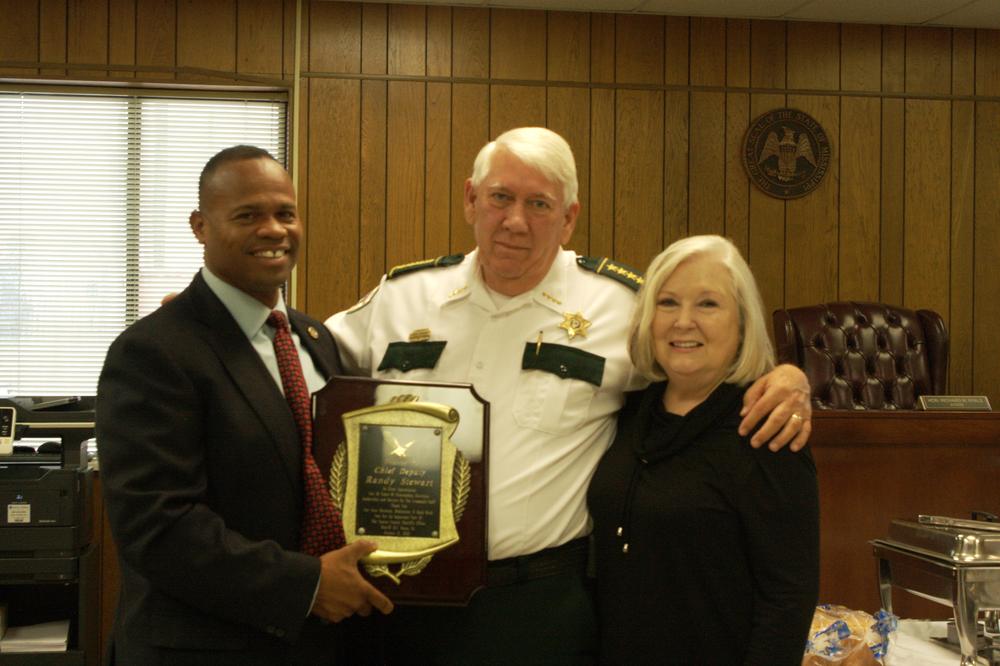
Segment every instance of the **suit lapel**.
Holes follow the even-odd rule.
[[[298,494],[302,489],[301,466],[301,446],[297,426],[285,399],[266,367],[228,311],[206,284],[199,272],[191,284],[190,291],[196,316],[207,328],[205,338],[245,398],[251,410],[255,413],[270,436],[284,464],[285,472],[294,491]]]
[[[299,312],[290,308],[288,310],[290,323],[302,344],[312,358],[318,371],[328,380],[334,375],[340,373],[339,361],[336,357],[335,347],[329,334],[324,328],[318,328],[314,326]],[[329,338],[327,345],[321,344]]]

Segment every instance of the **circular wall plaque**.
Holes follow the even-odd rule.
[[[752,182],[768,195],[783,199],[792,199],[806,195],[817,187],[827,172],[831,150],[827,134],[815,119],[800,110],[785,108],[770,111],[756,118],[748,129],[743,141],[743,163]]]

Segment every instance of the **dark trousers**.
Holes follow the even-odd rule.
[[[505,571],[497,578],[501,581],[477,592],[468,607],[438,607],[398,606],[392,614],[384,619],[384,644],[388,664],[435,664],[445,666],[455,664],[592,664],[596,662],[598,629],[596,617],[593,581],[586,576],[585,561],[554,573],[547,571],[510,576]]]

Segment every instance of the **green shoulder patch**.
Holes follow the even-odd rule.
[[[429,268],[438,267],[451,266],[462,262],[464,258],[465,254],[453,254],[438,257],[433,259],[429,259],[398,265],[390,269],[387,274],[387,279],[393,279],[399,276]]]
[[[584,269],[615,280],[625,285],[634,291],[638,291],[644,281],[642,273],[630,267],[607,258],[587,257],[577,257],[577,264]]]

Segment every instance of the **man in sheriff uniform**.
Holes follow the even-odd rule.
[[[579,210],[575,164],[568,143],[545,128],[519,128],[503,134],[480,151],[464,192],[465,219],[474,227],[477,249],[466,256],[454,255],[394,268],[375,290],[348,311],[336,314],[325,323],[336,339],[346,372],[389,379],[470,382],[491,407],[489,502],[489,586],[476,594],[468,608],[400,608],[388,619],[386,642],[390,663],[587,663],[594,659],[597,630],[592,598],[585,572],[590,528],[584,495],[593,470],[613,438],[624,391],[641,388],[645,382],[633,373],[626,347],[626,329],[641,276],[613,261],[581,257],[560,247],[570,240]],[[756,437],[776,448],[790,442],[797,450],[808,439],[810,406],[807,380],[797,368],[782,365],[748,391],[752,407],[743,426],[752,426],[771,413]]]

